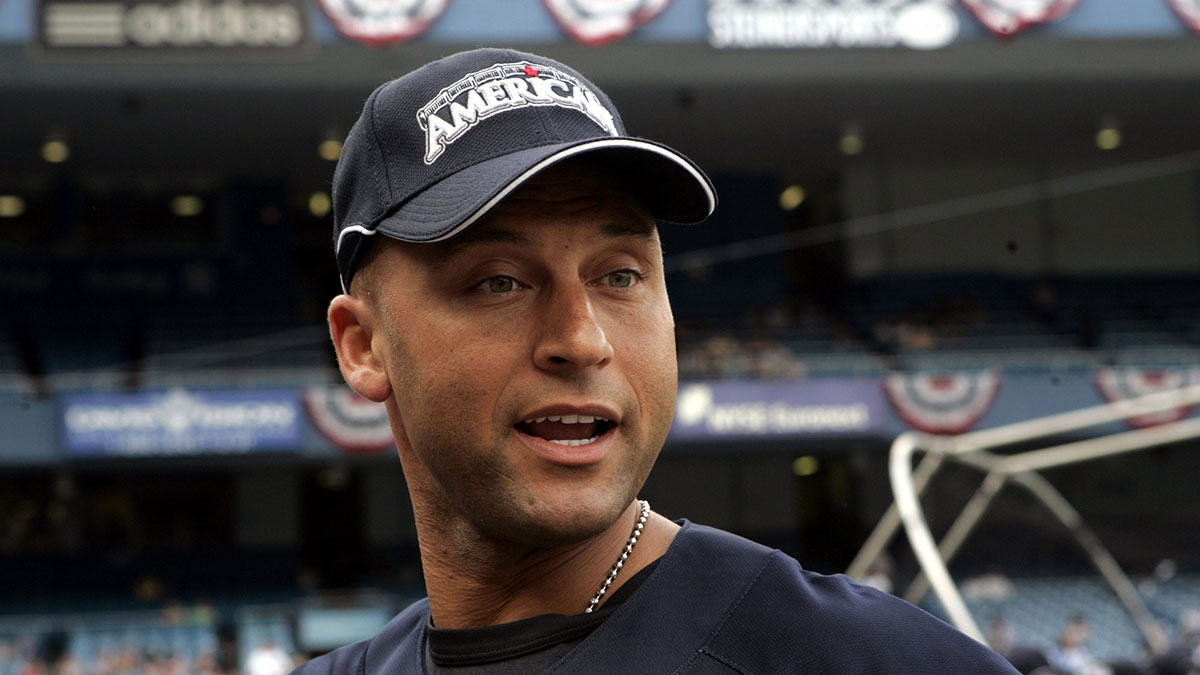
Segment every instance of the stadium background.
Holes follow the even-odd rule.
[[[610,93],[632,133],[668,142],[707,168],[718,186],[721,208],[705,227],[663,229],[678,324],[682,395],[675,430],[643,494],[664,514],[723,527],[783,548],[818,572],[842,571],[891,500],[885,467],[889,441],[907,428],[955,431],[986,428],[1196,380],[1200,322],[1200,37],[1165,0],[1082,0],[1061,18],[1001,39],[962,5],[938,0],[871,3],[885,19],[916,5],[944,21],[923,34],[809,32],[795,44],[768,29],[738,34],[761,45],[726,45],[714,18],[731,3],[675,0],[647,23],[602,45],[584,45],[537,0],[454,0],[420,36],[373,47],[342,35],[318,5],[299,1],[302,35],[278,48],[233,44],[79,46],[50,29],[53,2],[0,1],[0,672],[64,653],[95,673],[123,658],[145,671],[205,670],[207,653],[231,671],[268,637],[296,654],[320,651],[365,632],[422,591],[413,527],[398,461],[378,444],[378,411],[346,400],[323,326],[324,306],[337,289],[327,194],[339,143],[372,88],[442,54],[485,43],[511,45],[564,60]],[[1200,600],[1200,459],[1192,442],[1047,472],[1136,580],[1173,641],[1182,640]],[[1069,615],[1084,613],[1095,635],[1086,647],[1101,658],[1141,657],[1137,638],[1064,533],[1029,501],[1016,494],[1002,497],[951,569],[958,581],[1009,579],[1016,592],[972,603],[981,622],[1003,614],[1017,641],[1050,650]],[[971,473],[951,471],[925,500],[935,532],[945,528],[975,487]],[[900,540],[890,550],[897,582],[915,574],[911,555]],[[864,2],[816,2],[827,28]],[[739,2],[746,15],[781,3]]]

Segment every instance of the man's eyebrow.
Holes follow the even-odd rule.
[[[602,228],[602,234],[607,237],[617,237],[634,236],[639,237],[652,238],[656,230],[656,224],[651,220],[624,220],[605,224]]]
[[[461,234],[443,242],[429,250],[430,258],[434,265],[439,266],[444,265],[464,250],[472,246],[487,243],[508,243],[520,245],[528,244],[531,240],[525,235],[517,231],[499,228],[484,228],[482,229],[469,229]]]
[[[528,245],[531,241],[527,235],[519,231],[501,228],[482,228],[468,230],[457,236],[429,248],[427,253],[432,264],[439,267],[448,263],[463,251],[475,245],[491,243],[503,243],[521,245]],[[620,220],[601,225],[601,235],[608,238],[635,237],[655,241],[656,224],[651,220]]]

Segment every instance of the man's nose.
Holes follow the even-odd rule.
[[[610,361],[613,355],[613,348],[597,315],[586,286],[582,284],[572,284],[565,288],[561,288],[545,299],[546,304],[541,316],[542,324],[534,355],[536,365],[544,370],[557,371],[600,366]]]

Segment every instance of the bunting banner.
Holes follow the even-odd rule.
[[[442,14],[450,4],[450,0],[318,0],[318,4],[336,29],[347,38],[373,46],[381,46],[408,40],[425,32]]]
[[[1167,0],[1168,4],[1181,19],[1195,32],[1200,33],[1200,0]]]
[[[1000,37],[1010,37],[1030,26],[1056,20],[1071,11],[1082,0],[962,0],[963,5],[991,32]]]
[[[342,386],[307,387],[302,398],[305,408],[316,429],[331,443],[343,451],[352,454],[376,454],[395,446],[384,405],[367,400],[348,387]]]
[[[914,429],[932,434],[955,435],[968,431],[978,424],[991,408],[1000,387],[1001,377],[998,371],[988,370],[975,372],[937,373],[890,373],[884,377],[883,385],[887,398],[900,418]]]
[[[1104,399],[1111,402],[1136,398],[1151,394],[1200,384],[1200,367],[1167,368],[1111,367],[1099,369],[1095,376],[1095,384]],[[1183,406],[1178,408],[1129,417],[1125,420],[1132,428],[1143,428],[1178,421],[1188,416],[1192,410],[1192,406]]]
[[[544,5],[559,25],[576,41],[589,46],[600,46],[624,37],[640,26],[654,19],[671,4],[671,0],[543,0]]]

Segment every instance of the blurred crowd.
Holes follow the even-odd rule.
[[[779,341],[766,338],[745,340],[725,335],[718,335],[681,347],[679,354],[679,372],[682,379],[778,379],[803,377],[806,370],[802,361],[794,353]]]
[[[14,639],[0,640],[0,675],[286,675],[306,658],[302,655],[294,654],[273,643],[265,642],[251,649],[242,663],[223,658],[219,650],[202,650],[191,656],[179,653],[160,653],[130,646],[114,651],[101,650],[92,658],[82,660],[69,653],[47,653],[44,641],[33,636],[24,636]]]
[[[700,323],[681,321],[677,327],[678,355],[680,377],[686,379],[781,379],[804,377],[807,368],[789,336],[823,343],[822,352],[833,348],[833,343],[849,341],[827,317],[812,311],[793,311],[782,303],[763,309],[747,311],[744,315]]]
[[[1082,615],[1074,615],[1064,626],[1054,647],[1049,651],[1026,645],[1012,644],[1012,632],[1002,617],[993,617],[988,628],[988,640],[991,647],[1002,654],[1024,675],[1200,675],[1200,611],[1193,610],[1183,617],[1178,640],[1162,653],[1145,655],[1142,659],[1103,660],[1094,656],[1088,647],[1091,631],[1087,618]]]
[[[202,600],[190,605],[168,600],[156,617],[147,620],[144,613],[137,612],[93,621],[74,630],[15,630],[0,631],[0,675],[285,675],[305,659],[269,638],[260,638],[254,645],[239,645],[235,636],[238,631],[222,627],[218,611],[208,600]],[[174,644],[162,638],[162,633],[176,630],[180,640]],[[154,630],[160,635],[157,639],[149,637]]]

